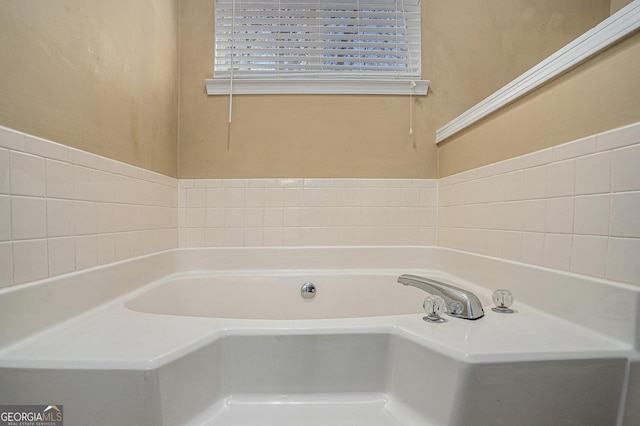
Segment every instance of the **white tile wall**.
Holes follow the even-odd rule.
[[[293,246],[334,245],[404,245],[409,244],[434,245],[436,241],[437,213],[437,180],[387,179],[209,179],[192,180],[184,179],[179,182],[179,209],[180,245],[184,247],[215,246]]]
[[[542,266],[640,285],[640,122],[626,127],[595,135],[548,149],[444,178],[439,180],[439,214],[438,245],[485,254]]]
[[[175,247],[250,246],[378,245],[438,245],[640,285],[640,151],[640,123],[438,180],[386,179],[174,179],[79,150],[0,127],[0,288]]]
[[[177,215],[177,180],[165,176],[29,135],[0,127],[0,287],[9,286],[178,246]]]

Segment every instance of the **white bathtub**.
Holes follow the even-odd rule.
[[[638,288],[448,250],[412,247],[384,248],[222,249],[175,250],[0,291],[0,404],[31,404],[53,401],[64,406],[66,424],[209,425],[440,425],[637,424],[640,417],[638,335]],[[395,283],[401,273],[425,275],[472,290],[483,300],[486,316],[475,321],[450,318],[442,324],[424,323],[420,311],[425,292]],[[490,293],[495,288],[510,288],[516,296],[515,314],[505,315],[490,311]],[[309,280],[317,286],[316,298],[304,300],[299,287]]]

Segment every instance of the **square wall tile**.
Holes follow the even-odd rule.
[[[186,207],[190,207],[203,208],[206,206],[206,198],[207,190],[202,188],[194,188],[192,189],[186,189]]]
[[[79,236],[75,237],[75,248],[76,268],[77,270],[93,267],[98,264],[97,255],[97,241],[95,235],[88,235],[86,236]]]
[[[546,208],[545,231],[552,233],[564,233],[568,234],[573,232],[574,216],[574,197],[567,197],[565,198],[554,198],[546,200]]]
[[[9,149],[23,151],[24,149],[24,134],[4,127],[0,126],[0,147],[8,148]]]
[[[340,207],[342,204],[343,194],[342,196],[343,190],[342,188],[335,188],[324,188],[322,196],[322,205],[325,207]],[[383,189],[383,204],[386,199],[386,193],[387,189]]]
[[[601,194],[599,195],[588,195],[575,197],[574,233],[588,235],[598,235],[607,236],[609,233],[610,207],[611,198],[610,194]]]
[[[127,232],[123,232],[115,234],[115,252],[116,260],[122,260],[127,259],[131,257],[131,233]]]
[[[224,228],[206,228],[205,233],[205,247],[220,247],[224,246],[224,236],[225,232]]]
[[[431,246],[435,246],[437,241],[437,227],[420,227],[419,232],[419,244],[424,245]]]
[[[640,144],[629,147],[613,151],[612,164],[612,169],[613,173],[612,180],[612,191],[635,191],[640,190]]]
[[[96,202],[75,201],[74,204],[74,231],[75,235],[95,234],[97,231],[97,211]]]
[[[570,271],[576,273],[600,277],[604,277],[605,273],[608,244],[608,237],[576,235],[573,240]]]
[[[260,227],[261,229],[264,225],[264,208],[246,208],[244,212],[244,226],[247,228],[255,228]]]
[[[75,165],[73,166],[74,174],[74,198],[78,200],[96,201],[98,199],[97,194],[99,185],[98,182],[98,171],[90,168]]]
[[[246,188],[245,191],[245,207],[264,207],[265,197],[265,193],[264,188]]]
[[[48,252],[46,239],[13,241],[13,255],[14,283],[19,284],[48,277]]]
[[[283,246],[298,246],[302,244],[302,228],[298,227],[283,227]]]
[[[587,194],[592,194],[609,192],[611,188],[611,152],[603,152],[582,157],[576,159],[576,194],[580,195]]]
[[[488,236],[488,230],[482,229],[472,229],[472,233],[469,249],[474,252],[483,254],[487,252]]]
[[[245,209],[239,208],[230,208],[225,210],[225,215],[224,222],[226,228],[239,227],[244,227],[245,221]]]
[[[65,237],[63,238],[49,238],[47,242],[48,246],[48,260],[49,276],[51,276],[71,272],[75,270],[75,237]]]
[[[272,227],[270,228],[265,228],[263,235],[263,245],[266,247],[277,247],[282,246],[283,238],[283,227]]]
[[[407,207],[416,207],[420,205],[420,189],[416,188],[402,188],[401,193],[401,205]]]
[[[438,213],[437,208],[433,207],[425,207],[419,209],[419,225],[422,227],[437,227],[437,217]]]
[[[522,200],[524,195],[524,170],[516,170],[518,171],[513,171],[504,175],[504,200],[507,201]]]
[[[421,188],[419,198],[421,207],[437,207],[438,197],[438,191],[437,187],[431,187],[427,188]]]
[[[540,232],[544,232],[545,228],[546,212],[546,200],[543,199],[539,200],[523,201],[523,231]]]
[[[225,221],[225,213],[223,208],[206,208],[205,211],[205,228],[223,228]],[[181,226],[184,227],[184,225]]]
[[[523,229],[524,211],[524,203],[520,201],[514,201],[512,202],[507,202],[503,204],[503,211],[504,215],[503,224],[503,229],[510,231],[520,231]]]
[[[568,271],[570,268],[572,241],[573,236],[565,234],[545,234],[543,265],[550,268]]]
[[[245,228],[243,236],[244,240],[243,241],[243,246],[252,247],[259,247],[263,246],[263,228]]]
[[[67,200],[47,199],[47,237],[61,237],[74,235],[75,231],[75,210],[74,201]]]
[[[206,211],[209,209],[201,208],[186,208],[186,217],[185,226],[189,228],[201,228],[205,227],[205,223]]]
[[[264,202],[265,207],[282,207],[284,204],[284,188],[266,188],[264,193],[265,197]]]
[[[516,261],[520,261],[522,246],[522,232],[502,232],[502,253],[504,258]]]
[[[41,196],[45,196],[46,192],[46,173],[45,160],[41,157],[36,156],[20,152],[12,151],[10,154],[10,169],[11,191],[11,195]]]
[[[46,199],[42,198],[27,197],[11,196],[12,239],[17,240],[43,238],[47,236],[47,224]]]
[[[116,260],[115,234],[104,234],[102,235],[98,235],[96,239],[96,243],[97,263],[101,265],[113,262]]]
[[[59,198],[72,199],[74,196],[74,185],[73,166],[68,163],[52,160],[46,160],[46,196],[52,198]]]
[[[225,189],[224,202],[224,206],[234,208],[240,208],[245,206],[245,189],[236,187],[229,187]],[[193,207],[189,205],[189,198],[188,201],[188,207]]]
[[[234,227],[230,228],[224,228],[224,247],[242,247],[244,243],[244,228],[239,228]]]
[[[502,257],[503,253],[504,237],[505,232],[500,230],[487,230],[487,245],[485,254],[496,257]],[[472,238],[473,233],[466,233]]]
[[[524,182],[523,199],[540,199],[546,197],[546,190],[547,170],[547,166],[539,166],[534,168],[524,169]]]
[[[618,237],[631,237],[640,238],[640,191],[638,192],[617,193],[612,195],[611,214],[611,222],[610,235]]]
[[[640,259],[640,239],[634,238],[609,238],[609,248],[607,258],[606,273],[605,275],[607,279],[640,285],[640,262],[637,260]]]
[[[203,247],[205,242],[205,228],[186,228],[184,235],[184,247]]]
[[[575,192],[575,160],[572,159],[552,163],[547,166],[547,196],[552,197],[573,196]]]

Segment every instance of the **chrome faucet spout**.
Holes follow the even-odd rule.
[[[415,275],[405,274],[398,277],[398,283],[415,287],[425,291],[430,294],[442,297],[446,303],[448,314],[458,318],[474,320],[482,317],[484,313],[481,302],[476,295],[469,291],[431,279]]]

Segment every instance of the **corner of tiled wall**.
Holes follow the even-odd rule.
[[[50,141],[0,127],[0,287],[9,286],[175,247],[178,245],[177,218],[177,180],[166,176]]]
[[[438,245],[586,275],[640,285],[640,123],[638,123],[444,178],[439,180],[439,216]]]
[[[437,180],[427,179],[217,179],[181,180],[179,184],[179,222],[181,247],[225,246],[406,245],[434,245],[436,240],[437,214]]]

